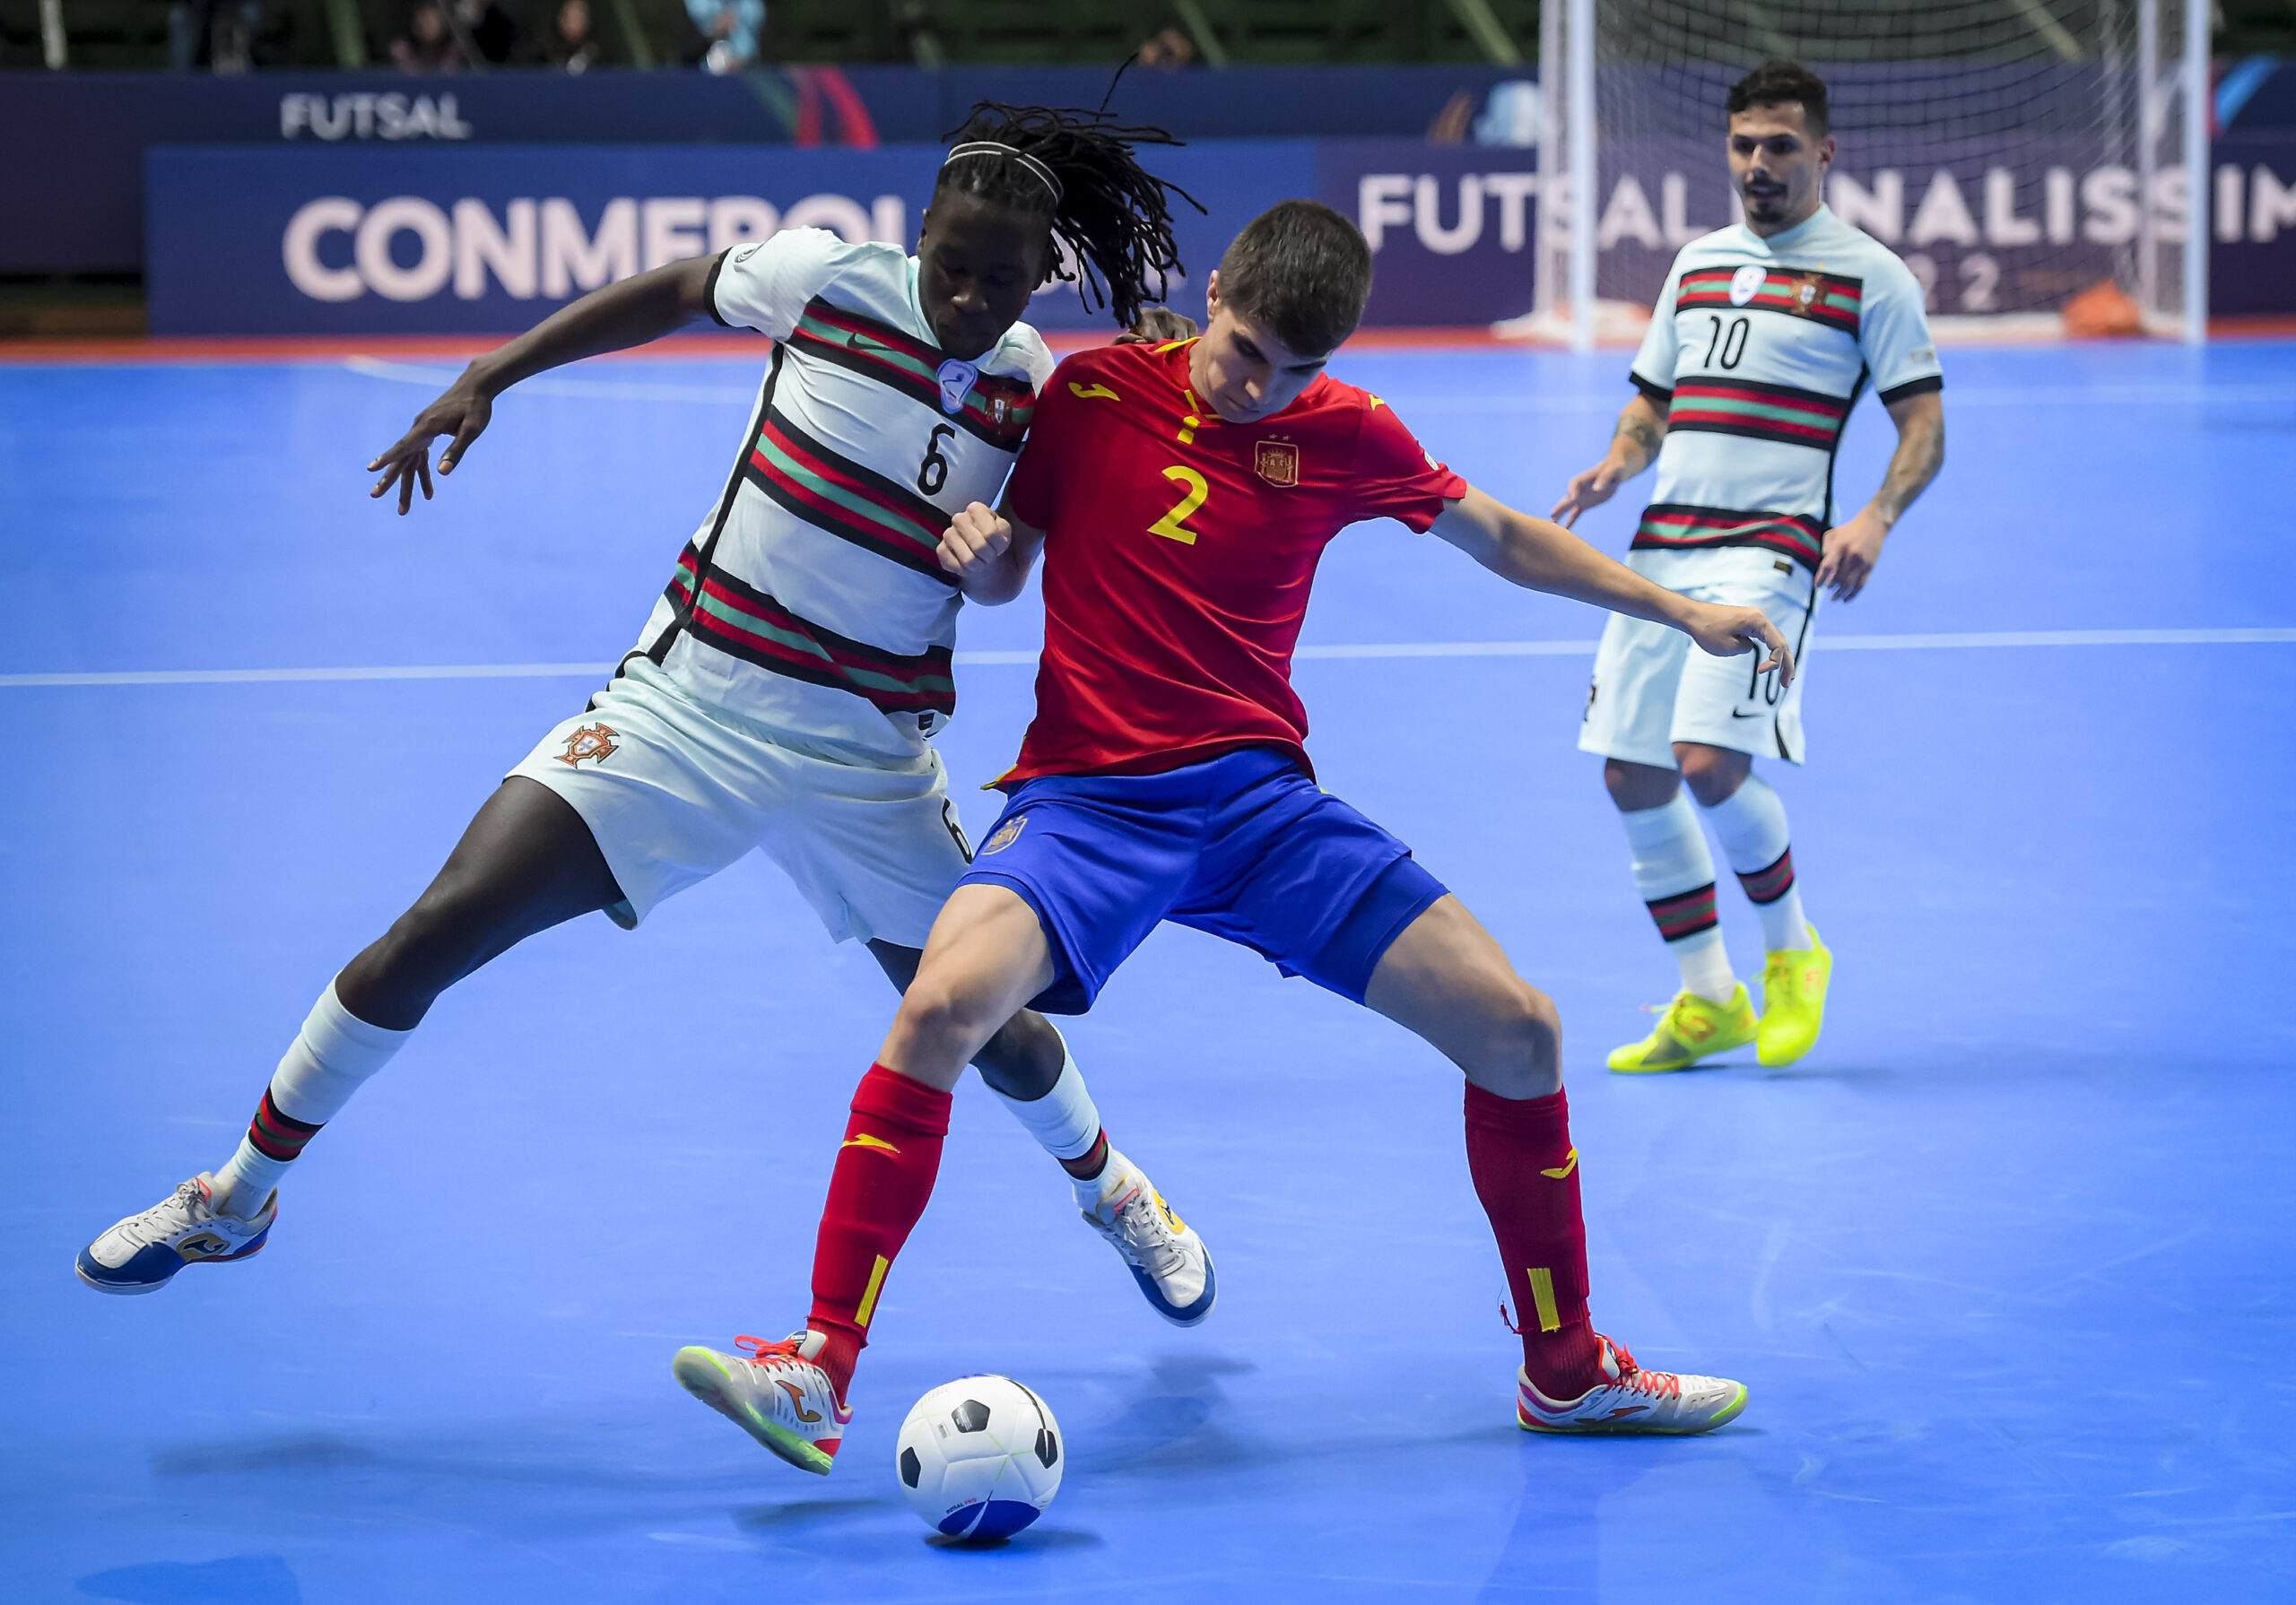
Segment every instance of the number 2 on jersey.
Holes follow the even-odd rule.
[[[1196,543],[1198,533],[1185,526],[1185,520],[1200,508],[1208,498],[1209,488],[1205,479],[1194,470],[1175,464],[1161,471],[1163,477],[1185,488],[1186,495],[1150,528],[1150,533],[1189,545]]]

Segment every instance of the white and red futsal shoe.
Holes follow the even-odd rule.
[[[684,1389],[744,1428],[759,1443],[796,1467],[822,1475],[829,1474],[852,1411],[839,1402],[831,1376],[813,1360],[823,1342],[821,1334],[803,1330],[780,1341],[769,1343],[750,1336],[736,1337],[735,1344],[747,1353],[728,1355],[700,1345],[681,1349],[674,1358],[673,1372]]]
[[[76,1255],[77,1278],[95,1290],[114,1294],[141,1294],[158,1289],[187,1264],[226,1262],[248,1258],[263,1248],[277,1212],[278,1195],[274,1190],[254,1218],[245,1219],[222,1212],[210,1175],[204,1173],[181,1184],[167,1200],[116,1223]]]
[[[1747,1390],[1741,1383],[1706,1375],[1657,1372],[1640,1368],[1624,1348],[1598,1334],[1604,1380],[1574,1401],[1550,1400],[1518,1369],[1518,1421],[1524,1430],[1561,1434],[1691,1435],[1712,1430],[1738,1417],[1748,1401]]]

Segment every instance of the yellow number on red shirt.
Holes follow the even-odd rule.
[[[1183,466],[1174,465],[1162,470],[1163,477],[1185,487],[1187,492],[1181,499],[1150,528],[1150,533],[1189,545],[1196,543],[1197,533],[1185,526],[1185,520],[1201,508],[1208,498],[1209,488],[1204,478],[1195,471]]]

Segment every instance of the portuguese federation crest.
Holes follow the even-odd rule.
[[[565,751],[552,757],[572,768],[578,768],[584,760],[592,760],[600,765],[619,749],[613,738],[617,733],[608,726],[600,724],[578,728],[564,739]]]

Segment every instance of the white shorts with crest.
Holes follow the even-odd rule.
[[[1791,687],[1779,687],[1777,672],[1756,673],[1760,656],[1716,657],[1702,651],[1684,634],[1669,627],[1613,614],[1600,643],[1578,746],[1583,750],[1655,768],[1676,768],[1674,743],[1687,741],[1802,764],[1806,756],[1800,714],[1819,593],[1810,570],[1760,547],[1730,547],[1691,551],[1632,551],[1623,560],[1655,583],[1703,603],[1761,608],[1795,651],[1796,674]]]
[[[947,794],[941,758],[929,748],[915,760],[805,746],[801,737],[739,725],[686,695],[648,660],[634,657],[584,712],[558,724],[511,773],[544,784],[568,802],[587,822],[626,899],[607,913],[624,927],[634,927],[662,900],[725,868],[756,848],[787,872],[835,941],[875,939],[918,949],[972,855]]]

